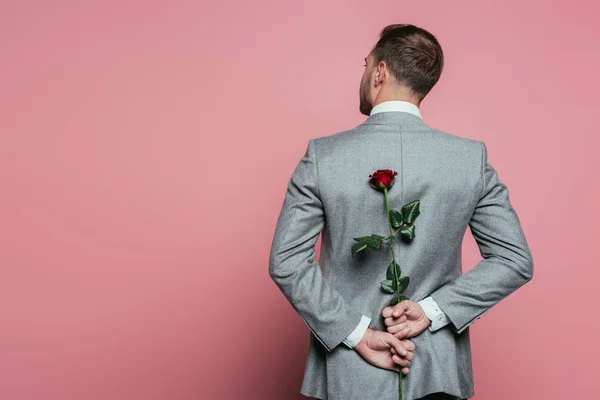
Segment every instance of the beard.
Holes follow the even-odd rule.
[[[359,103],[360,101],[359,108],[360,112],[364,115],[369,116],[372,109],[372,105],[368,98],[369,90],[369,83],[367,79],[366,82],[361,82],[359,90]]]

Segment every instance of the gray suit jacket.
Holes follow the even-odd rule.
[[[474,396],[474,384],[468,326],[501,300],[530,280],[533,274],[532,255],[506,187],[499,179],[498,173],[487,160],[487,150],[484,142],[460,137],[430,127],[417,116],[406,112],[394,111],[373,114],[353,129],[309,140],[306,153],[293,171],[277,223],[270,254],[269,272],[271,277],[310,330],[310,344],[301,391],[306,396],[332,400],[397,400],[399,373],[371,365],[356,351],[341,343],[357,326],[363,313],[371,318],[370,329],[386,331],[381,312],[394,296],[382,291],[380,285],[391,259],[390,249],[366,249],[351,257],[352,238],[374,234],[389,235],[382,193],[369,186],[369,175],[379,168],[398,171],[395,184],[389,191],[389,209],[399,209],[408,202],[420,200],[420,214],[415,223],[415,237],[410,244],[396,239],[396,257],[403,276],[410,276],[410,283],[404,294],[416,302],[431,295],[452,323],[434,333],[427,329],[411,340],[416,344],[415,357],[403,382],[403,400],[416,400],[430,393],[443,392],[462,398]],[[468,225],[484,258],[467,273],[462,274],[461,245]],[[322,232],[320,262],[315,261],[315,243]]]

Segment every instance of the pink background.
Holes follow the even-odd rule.
[[[600,354],[598,308],[599,169],[597,165],[600,61],[598,7],[593,1],[508,1],[485,5],[476,2],[320,1],[188,2],[129,1],[3,1],[0,6],[0,188],[0,398],[9,400],[298,399],[310,332],[268,275],[269,247],[290,174],[304,152],[308,139],[352,128],[366,119],[358,111],[358,86],[365,56],[386,24],[412,22],[437,34],[447,57],[442,79],[421,106],[427,124],[463,136],[487,142],[490,159],[507,185],[534,254],[535,276],[530,283],[497,305],[471,328],[477,399],[589,399],[597,397],[597,361]],[[481,258],[469,231],[464,242],[465,272]]]

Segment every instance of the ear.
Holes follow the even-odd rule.
[[[380,66],[382,65],[378,65],[375,69],[374,78],[374,86],[380,85],[382,81],[385,73],[384,69]]]
[[[377,69],[374,71],[373,78],[373,86],[378,86],[378,85],[380,82],[380,73],[379,69]]]

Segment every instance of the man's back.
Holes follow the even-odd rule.
[[[420,200],[420,214],[415,223],[415,239],[409,243],[397,241],[395,249],[402,276],[410,276],[410,283],[403,295],[416,302],[430,295],[451,320],[451,324],[434,332],[427,330],[410,339],[416,344],[415,357],[403,382],[404,400],[414,400],[434,392],[443,392],[463,398],[474,396],[474,387],[468,326],[496,303],[529,280],[532,273],[531,255],[516,214],[508,199],[508,191],[488,162],[484,142],[459,137],[429,127],[418,116],[404,112],[383,112],[372,115],[362,124],[351,130],[311,140],[306,153],[292,176],[273,243],[270,269],[271,275],[311,330],[311,342],[301,393],[323,399],[397,399],[398,373],[371,365],[356,351],[338,343],[359,323],[361,315],[370,316],[370,329],[386,331],[380,310],[389,305],[393,296],[382,291],[381,284],[391,259],[389,251],[366,249],[352,256],[353,238],[377,233],[386,236],[388,232],[383,195],[369,186],[369,174],[379,169],[391,169],[398,172],[395,185],[389,190],[389,207],[398,210],[405,204],[415,200]],[[462,240],[469,225],[485,259],[466,274],[462,274],[461,253]],[[315,243],[321,230],[323,234],[319,264],[313,261]]]
[[[390,251],[365,250],[352,257],[350,249],[355,242],[352,238],[376,233],[386,236],[388,231],[383,194],[369,186],[369,174],[378,169],[391,169],[398,172],[395,185],[388,191],[390,209],[399,209],[405,204],[415,200],[420,200],[420,213],[415,223],[415,239],[409,243],[396,241],[396,258],[402,269],[402,275],[411,277],[411,283],[404,294],[414,301],[424,298],[438,287],[460,275],[460,248],[467,224],[481,193],[482,149],[481,142],[452,135],[429,127],[417,116],[403,112],[385,112],[372,115],[355,129],[316,139],[315,144],[320,195],[327,222],[323,230],[321,261],[326,277],[335,279],[336,284],[349,280],[355,282],[357,275],[377,283],[383,279],[390,260]],[[346,294],[371,296],[375,293],[387,306],[392,296],[384,294],[375,283],[372,287],[359,286]],[[384,330],[383,320],[379,317],[382,306],[371,323]]]

